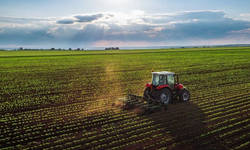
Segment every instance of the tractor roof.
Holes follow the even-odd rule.
[[[151,72],[152,75],[175,75],[175,73],[167,71],[163,71],[159,72]]]

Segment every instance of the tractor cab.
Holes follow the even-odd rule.
[[[157,88],[157,87],[160,88],[166,87],[170,88],[171,91],[174,92],[179,89],[183,87],[183,85],[179,84],[179,76],[176,74],[172,72],[164,71],[160,72],[152,72],[151,75],[152,73],[152,78],[151,85]]]

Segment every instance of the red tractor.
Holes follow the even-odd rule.
[[[167,104],[173,99],[179,97],[180,101],[185,102],[187,102],[190,98],[190,94],[189,90],[179,83],[179,76],[176,74],[172,72],[165,71],[157,72],[153,72],[152,70],[152,79],[151,83],[147,83],[146,86],[143,97],[148,98],[159,100],[164,103]]]
[[[189,101],[190,97],[190,95],[189,90],[179,83],[179,76],[176,74],[172,72],[165,71],[157,72],[153,72],[153,69],[151,73],[152,75],[152,79],[151,83],[147,83],[146,86],[143,96],[136,95],[132,93],[128,93],[127,97],[117,99],[119,100],[118,101],[112,105],[115,106],[120,107],[124,109],[134,109],[141,108],[140,113],[143,114],[147,114],[156,110],[163,107],[167,110],[168,105],[171,101],[173,99],[177,99],[175,98],[179,97],[180,101],[185,102]]]

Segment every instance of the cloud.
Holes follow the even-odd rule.
[[[44,21],[48,21],[51,19],[47,18],[26,18],[16,17],[12,17],[0,16],[0,22],[15,23],[22,23],[33,22]]]
[[[241,17],[250,17],[250,13],[245,13],[247,14],[240,14]]]
[[[80,15],[74,16],[77,20],[78,18],[77,22],[91,22],[100,18],[104,16],[103,14],[97,14],[88,16],[84,15]]]
[[[249,27],[250,29],[250,21],[231,18],[224,11],[206,10],[201,11],[189,11],[172,13],[158,14],[147,14],[142,11],[136,11],[129,13],[100,13],[89,15],[74,15],[71,17],[63,18],[21,18],[17,19],[9,17],[0,17],[0,22],[12,24],[9,26],[0,26],[0,44],[25,44],[56,45],[68,46],[73,45],[83,45],[87,46],[96,45],[102,45],[114,43],[124,44],[130,46],[133,44],[157,45],[161,44],[170,45],[185,45],[188,43],[196,43],[200,41],[211,44],[220,42],[234,42],[234,40],[240,37],[246,41],[250,41]]]
[[[61,24],[73,24],[77,22],[82,23],[87,23],[92,22],[99,19],[100,18],[104,17],[104,14],[98,13],[100,14],[86,15],[76,15],[71,18],[67,18],[61,19],[56,21],[56,23]],[[112,15],[108,15],[105,17],[112,17]]]
[[[75,20],[74,20],[70,18],[64,18],[66,19],[57,20],[56,23],[61,24],[74,24]]]
[[[225,18],[226,18],[226,13],[223,11],[211,11],[205,10],[207,11],[188,11],[172,13],[160,14],[158,14],[144,15],[141,19],[148,23],[160,24],[179,23],[184,23],[194,21],[210,22],[214,22],[219,21]]]
[[[194,19],[198,19],[199,20],[212,22],[220,20],[226,18],[226,13],[223,11],[212,11],[206,10],[208,11],[189,11],[177,13],[176,13],[172,16],[176,17],[181,20]]]
[[[37,24],[48,24],[52,21],[54,20],[51,18],[26,18],[16,17],[12,17],[0,16],[0,27],[11,26],[28,26],[32,24],[34,25]]]
[[[4,31],[1,35],[0,33],[0,43],[1,45],[10,44],[24,44],[22,45],[31,44],[40,44],[42,40],[43,42],[53,40],[54,36],[50,33],[48,31],[46,28],[35,27],[29,28],[31,27],[27,27],[21,26],[23,27],[5,27],[5,28],[1,30]]]
[[[239,30],[230,31],[229,33],[238,34],[245,35],[249,35],[250,33],[250,28],[247,29]]]

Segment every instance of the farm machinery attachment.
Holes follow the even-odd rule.
[[[151,97],[146,97],[133,94],[134,93],[130,93],[126,95],[128,96],[127,97],[119,98],[114,105],[119,108],[123,108],[121,109],[126,110],[134,109],[136,113],[141,114],[148,114],[156,111],[163,110],[167,110],[168,104],[166,104],[163,102],[159,100],[150,98]]]
[[[143,96],[136,95],[131,92],[128,93],[126,97],[122,98],[119,98],[113,105],[117,107],[121,108],[125,110],[133,109],[139,114],[148,114],[152,112],[158,111],[167,110],[168,106],[172,100],[179,98],[180,102],[185,102],[189,101],[190,97],[190,94],[188,89],[181,84],[179,82],[179,75],[176,74],[172,72],[164,71],[158,72],[154,72],[152,69],[151,75],[152,73],[152,78],[151,83],[147,83],[144,92]]]

